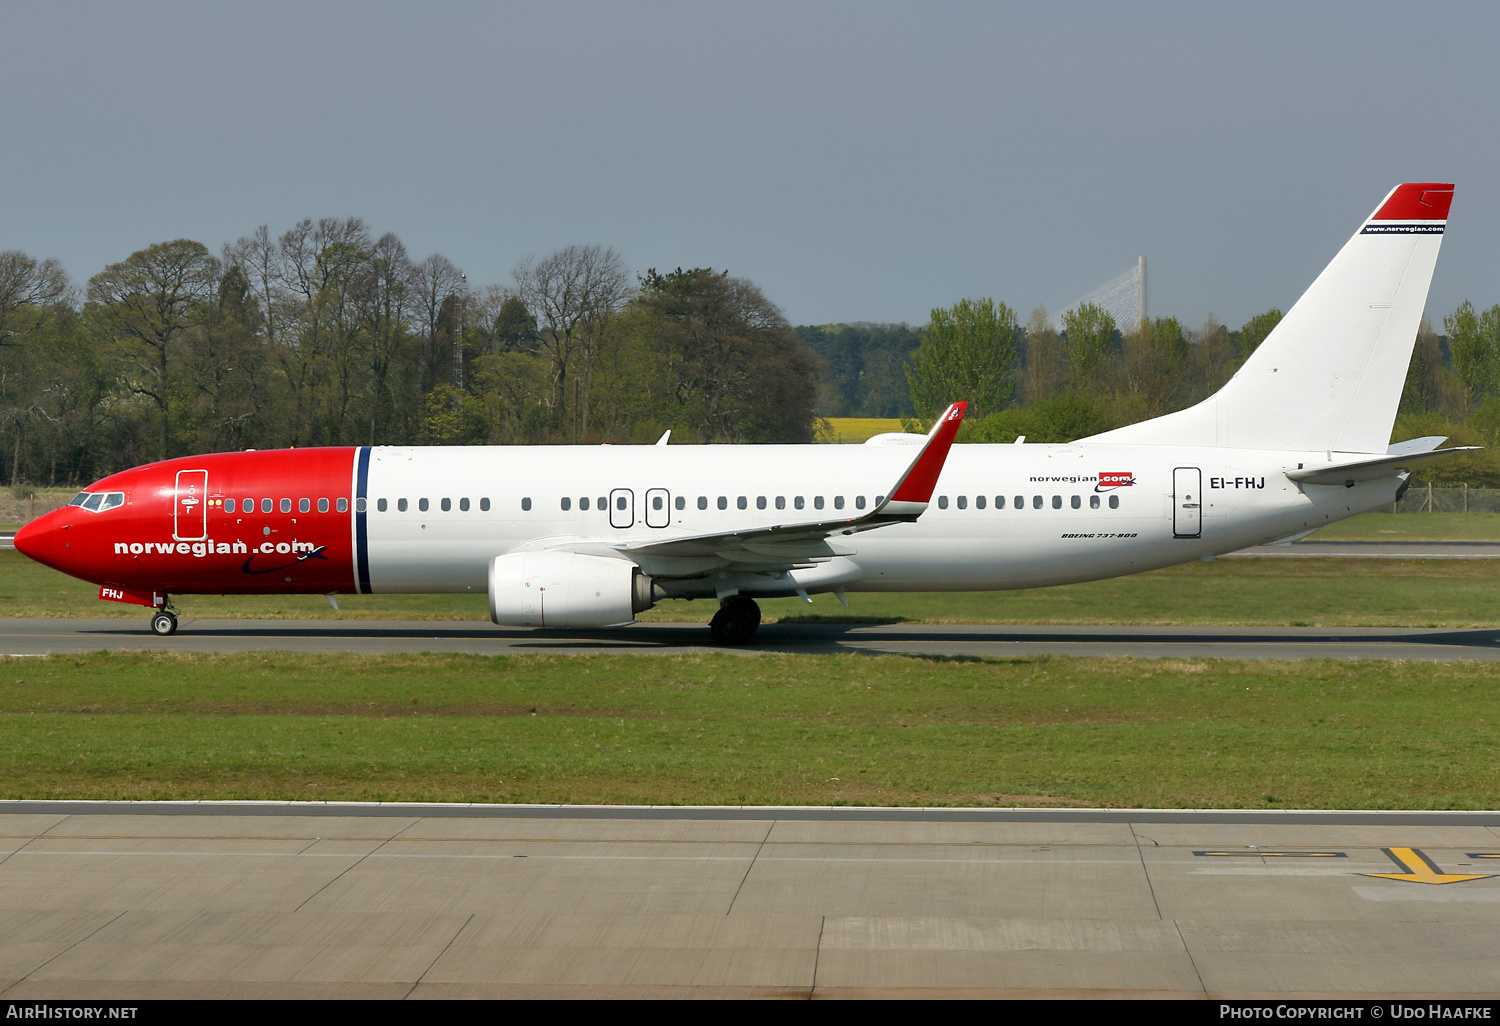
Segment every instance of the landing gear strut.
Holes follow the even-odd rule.
[[[169,636],[175,633],[178,625],[176,611],[168,604],[157,609],[151,618],[150,625],[152,632],[158,636]]]
[[[761,612],[757,604],[747,596],[735,595],[724,600],[710,622],[710,629],[713,638],[718,644],[735,646],[745,644],[760,626]]]

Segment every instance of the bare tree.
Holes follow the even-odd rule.
[[[66,272],[56,260],[48,259],[40,262],[20,251],[0,251],[0,345],[12,345],[22,341],[43,322],[47,308],[67,299],[70,286]]]
[[[87,289],[95,326],[105,336],[125,345],[134,357],[138,373],[127,376],[127,388],[152,400],[160,413],[159,459],[168,457],[172,438],[170,357],[176,337],[190,325],[195,306],[213,296],[221,266],[202,244],[185,239],[151,246],[108,268],[91,278]]]
[[[449,301],[465,292],[464,274],[444,256],[433,254],[411,268],[411,279],[415,324],[423,344],[423,392],[453,379],[455,370],[461,372],[461,351],[455,349],[457,326],[452,323],[453,304]]]
[[[538,344],[551,361],[554,416],[561,420],[571,410],[571,437],[575,442],[588,430],[588,395],[593,359],[606,336],[610,320],[629,294],[629,275],[619,254],[610,247],[572,245],[538,262],[528,258],[516,267],[514,274],[521,300],[538,322]]]

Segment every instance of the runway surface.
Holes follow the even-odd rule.
[[[1441,660],[1500,659],[1500,629],[1236,627],[1156,627],[873,624],[766,624],[747,647],[713,649],[705,624],[640,624],[627,628],[568,632],[503,628],[481,621],[183,620],[177,634],[166,639],[150,634],[143,619],[0,618],[0,657],[115,650],[225,652],[254,651],[339,652],[459,652],[491,655],[546,652],[565,654],[625,653],[672,654],[694,651],[894,654],[1009,657],[1039,654],[1165,658],[1303,659],[1308,658]]]
[[[202,997],[1048,997],[1308,998],[1313,997],[1491,998],[1500,993],[1500,878],[1500,817],[1493,813],[1273,813],[1040,810],[694,809],[63,803],[0,803],[0,992],[6,999]]]

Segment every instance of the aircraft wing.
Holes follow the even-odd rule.
[[[951,404],[930,431],[925,443],[882,501],[873,510],[857,516],[743,528],[726,531],[620,543],[611,547],[640,563],[654,562],[668,573],[694,574],[732,566],[737,570],[764,571],[791,569],[835,556],[852,554],[853,550],[837,543],[836,538],[895,524],[915,521],[926,509],[966,409],[966,401]]]

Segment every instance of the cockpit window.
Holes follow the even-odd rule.
[[[124,505],[125,501],[124,492],[95,493],[81,492],[68,505],[73,506],[78,506],[91,512],[103,512]]]

